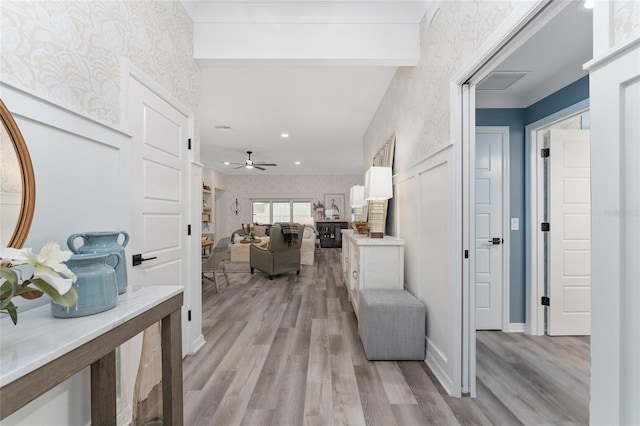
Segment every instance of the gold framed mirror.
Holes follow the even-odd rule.
[[[24,139],[14,119],[2,100],[0,98],[0,117],[3,125],[0,131],[0,247],[8,247],[21,248],[28,234],[32,221],[35,205],[35,179],[31,159]]]

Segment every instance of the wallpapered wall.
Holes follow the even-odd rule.
[[[173,95],[188,108],[195,112],[199,97],[199,70],[192,57],[192,22],[179,2],[159,1],[104,1],[96,2],[74,1],[2,1],[1,7],[2,38],[1,43],[2,58],[1,73],[3,81],[35,92],[52,101],[108,124],[119,125],[121,121],[121,58],[128,58],[131,63]]]
[[[350,188],[355,185],[363,185],[365,176],[340,175],[336,176],[294,175],[276,175],[266,176],[244,175],[242,176],[228,176],[225,193],[222,202],[227,210],[226,230],[217,230],[223,235],[227,235],[239,228],[241,223],[251,222],[251,214],[250,199],[263,198],[306,199],[310,200],[314,203],[320,200],[324,200],[324,193],[339,193],[345,195],[345,205],[348,204]],[[231,203],[235,203],[236,197],[240,206],[238,215],[231,211]]]
[[[129,140],[120,133],[106,130],[103,126],[52,106],[42,98],[97,121],[118,128],[126,116],[121,109],[122,100],[127,98],[121,87],[123,57],[194,113],[199,99],[199,71],[192,56],[192,24],[181,3],[172,1],[12,1],[1,0],[0,5],[1,55],[0,76],[2,81],[37,95],[24,101],[40,114],[32,117],[28,114],[19,123],[33,160],[38,189],[36,209],[29,239],[37,249],[42,239],[63,242],[71,232],[100,229],[118,229],[129,221],[127,182],[120,179],[121,170],[128,166]],[[86,369],[4,420],[2,424],[36,424],[61,425],[89,423],[88,374]],[[137,338],[122,347],[118,410],[119,424],[127,424],[131,418],[134,383],[140,355],[141,338]],[[91,203],[78,202],[83,194],[101,194]],[[59,122],[51,123],[52,117],[61,118]]]
[[[618,1],[613,2],[615,34],[614,45],[618,46],[640,35],[640,1],[632,1],[626,0],[622,1],[618,0]]]
[[[519,1],[475,1],[445,1],[441,3],[441,9],[431,25],[424,21],[421,26],[421,59],[416,67],[399,67],[364,136],[364,164],[369,164],[375,153],[396,130],[395,172],[401,171],[433,154],[450,143],[450,81],[452,76],[465,61],[517,6]]]

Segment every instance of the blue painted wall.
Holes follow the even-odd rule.
[[[589,98],[589,81],[587,75],[541,100],[531,105],[525,109],[525,125],[533,123],[556,112],[560,111],[579,102]]]
[[[526,208],[524,196],[525,192],[525,138],[524,131],[526,126],[577,103],[589,98],[589,82],[587,75],[526,108],[514,109],[476,109],[476,125],[481,126],[509,126],[510,146],[510,207],[511,217],[520,217],[520,231],[510,231],[510,323],[522,323],[526,322],[525,283],[525,232],[524,213]]]

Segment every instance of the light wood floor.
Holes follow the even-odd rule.
[[[340,255],[338,249],[324,249],[316,257],[316,266],[303,268],[300,275],[285,274],[270,281],[264,274],[229,273],[230,286],[226,287],[223,279],[220,293],[215,293],[211,284],[205,281],[203,295],[203,327],[206,344],[196,355],[187,357],[184,363],[185,425],[399,425],[448,425],[587,424],[589,389],[589,338],[550,338],[482,331],[478,332],[477,383],[477,398],[449,398],[424,362],[367,362],[357,331],[357,324],[340,277]]]

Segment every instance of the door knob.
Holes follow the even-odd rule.
[[[494,245],[498,245],[504,242],[505,241],[501,238],[499,237],[495,237],[491,239],[493,240],[488,240],[488,242],[492,243]]]
[[[142,262],[152,260],[157,258],[156,256],[148,258],[144,258],[143,259],[142,254],[136,254],[132,256],[132,260],[133,266],[136,266],[141,264]]]

